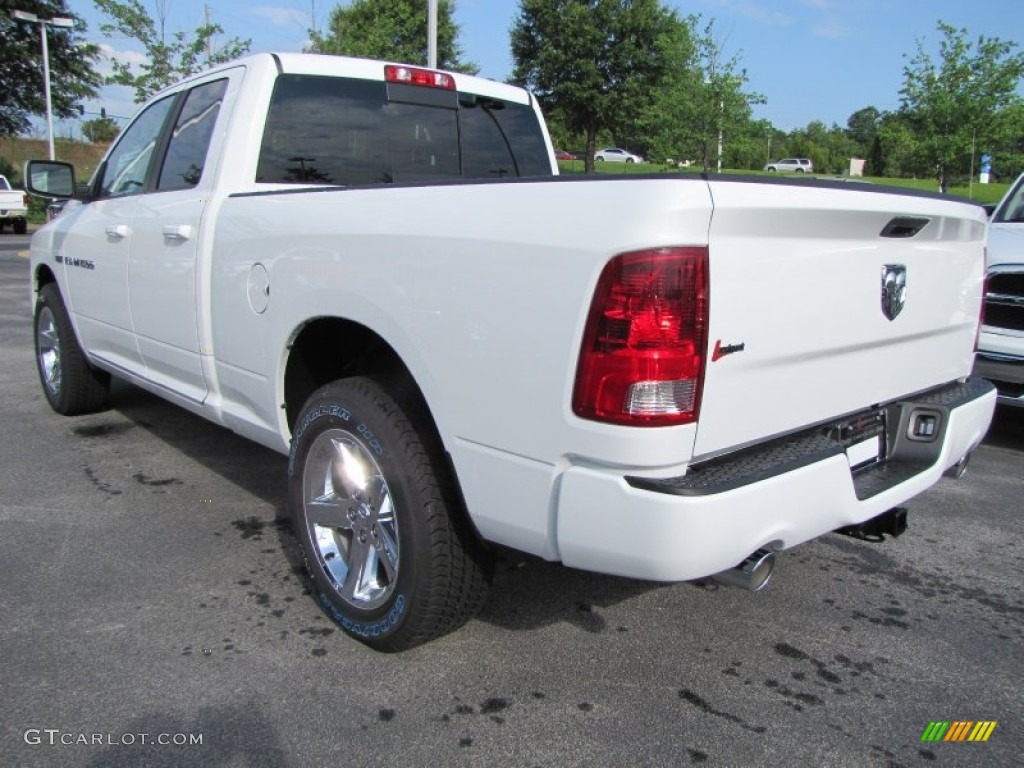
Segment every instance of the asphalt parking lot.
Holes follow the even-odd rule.
[[[116,386],[106,413],[66,419],[46,406],[34,371],[27,263],[12,235],[0,236],[0,423],[3,482],[0,492],[0,681],[0,764],[21,766],[304,765],[404,766],[774,766],[1019,765],[1023,747],[1024,538],[1024,413],[999,411],[995,428],[961,481],[945,480],[911,505],[908,534],[880,546],[832,535],[782,554],[773,585],[758,595],[705,583],[665,585],[602,577],[505,552],[489,602],[480,616],[454,634],[403,655],[378,655],[340,634],[305,593],[294,544],[285,521],[285,459],[127,385]],[[986,742],[922,742],[922,735],[932,721],[996,721]]]

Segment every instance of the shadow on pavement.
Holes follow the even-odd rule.
[[[991,427],[983,442],[986,445],[1020,451],[1024,451],[1024,408],[1003,406],[998,406]]]

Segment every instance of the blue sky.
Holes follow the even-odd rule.
[[[749,77],[748,89],[764,94],[768,102],[755,108],[755,117],[768,119],[778,128],[789,131],[816,120],[845,126],[847,118],[858,109],[872,105],[884,111],[897,108],[906,54],[913,55],[917,38],[922,40],[937,59],[939,35],[935,27],[939,20],[968,29],[972,39],[982,34],[1024,44],[1024,4],[1019,0],[740,0],[694,0],[690,2],[665,2],[683,15],[694,13],[716,21],[716,34],[727,58],[737,54]],[[168,30],[191,30],[203,22],[205,5],[229,37],[252,38],[252,51],[301,51],[311,22],[324,27],[336,0],[192,0],[163,0],[168,10]],[[504,80],[512,70],[508,33],[519,8],[518,0],[456,0],[456,12],[465,58],[478,64],[483,76]],[[98,30],[103,18],[90,0],[69,0],[69,8],[88,22],[87,38],[104,46],[104,50],[122,59],[141,56],[141,46],[125,38],[105,38]],[[129,115],[135,110],[130,91],[107,87],[100,100],[86,105],[87,110],[98,111],[101,105],[114,115]],[[56,129],[59,136],[75,131],[69,122]],[[151,11],[156,0],[142,0]]]

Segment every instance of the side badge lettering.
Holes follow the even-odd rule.
[[[724,356],[738,352],[744,351],[745,347],[745,343],[727,345],[723,346],[720,340],[716,340],[715,346],[711,358],[712,362],[716,362]]]
[[[95,264],[92,260],[69,257],[65,257],[58,254],[55,257],[55,262],[64,264],[68,266],[77,267],[89,270],[95,270]]]

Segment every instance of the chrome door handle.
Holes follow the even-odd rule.
[[[105,231],[108,237],[117,240],[123,239],[130,234],[130,228],[124,224],[119,224],[115,225],[110,225],[106,226]]]
[[[184,241],[192,238],[193,229],[191,225],[165,225],[163,228],[163,234],[164,238],[170,240]]]

